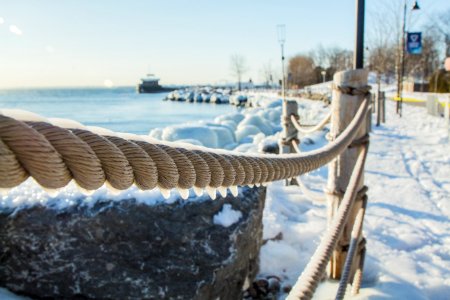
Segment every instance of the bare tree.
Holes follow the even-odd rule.
[[[441,13],[437,16],[437,19],[434,15],[431,19],[431,27],[437,31],[438,31],[438,36],[440,36],[440,40],[444,43],[445,47],[445,55],[446,57],[450,57],[450,9],[447,9],[447,10]]]
[[[270,62],[269,60],[268,62],[263,64],[260,71],[261,76],[267,88],[273,85],[273,79],[275,71],[274,71],[271,60]]]
[[[315,67],[313,58],[307,55],[301,55],[299,54],[289,59],[289,64],[288,69],[289,75],[289,80],[288,84],[295,87],[299,88],[315,83]]]
[[[240,92],[241,88],[242,77],[248,70],[248,68],[245,57],[239,54],[233,54],[230,58],[230,68],[233,75],[237,78],[238,84],[238,89]]]

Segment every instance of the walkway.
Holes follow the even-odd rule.
[[[368,243],[363,287],[361,296],[351,299],[446,299],[450,293],[450,146],[447,142],[444,120],[427,115],[424,108],[405,105],[403,109],[403,117],[399,118],[395,113],[395,103],[387,102],[387,124],[373,128],[369,155],[366,168],[366,183],[369,187],[369,201],[364,228]],[[264,218],[264,238],[274,237],[278,234],[278,240],[271,240],[262,249],[261,275],[273,274],[283,278],[285,284],[292,284],[306,264],[320,240],[326,225],[326,208],[324,203],[313,203],[300,193],[297,187],[285,187],[279,181],[269,187]],[[326,170],[322,169],[304,177],[304,182],[313,189],[317,190],[326,185]],[[334,299],[337,284],[325,283],[320,286],[314,299]]]

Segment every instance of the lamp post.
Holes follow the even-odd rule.
[[[321,72],[323,79],[323,83],[325,83],[326,77],[326,71],[324,70],[322,71]]]
[[[399,62],[400,65],[398,69],[397,88],[397,97],[396,111],[399,116],[401,116],[402,110],[402,104],[403,100],[402,96],[403,84],[403,80],[405,69],[405,50],[406,28],[406,22],[407,4],[407,0],[404,0],[404,6],[402,26],[401,37],[401,41],[400,45],[401,49],[399,51],[400,55]],[[415,1],[413,6],[411,10],[419,10],[420,8],[417,1]]]
[[[277,25],[277,29],[278,41],[281,47],[281,53],[282,73],[282,96],[283,104],[285,101],[285,80],[284,59],[285,61],[284,52],[284,44],[286,39],[285,36],[285,25],[283,24],[279,25]]]
[[[356,0],[356,23],[357,21],[356,32],[355,46],[354,57],[354,69],[361,69],[365,66],[363,66],[364,57],[363,59],[364,41],[364,26],[365,4],[365,0]]]

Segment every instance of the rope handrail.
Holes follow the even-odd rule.
[[[368,146],[364,146],[359,155],[351,176],[348,186],[338,210],[337,214],[332,224],[321,241],[321,242],[304,270],[293,287],[287,298],[288,300],[301,299],[311,299],[325,271],[326,267],[339,238],[343,231],[345,225],[349,216],[354,202],[358,192],[357,187],[363,172],[364,165],[368,150]]]
[[[65,187],[72,179],[82,188],[88,190],[98,189],[105,181],[115,189],[124,190],[134,183],[141,189],[152,189],[157,186],[165,190],[175,188],[183,189],[227,188],[238,185],[257,185],[272,181],[291,178],[311,171],[328,163],[347,148],[353,140],[364,121],[368,110],[368,101],[364,100],[353,120],[337,139],[321,148],[307,153],[276,155],[249,155],[228,151],[220,151],[199,147],[180,147],[138,136],[123,138],[118,134],[97,134],[86,129],[64,128],[42,121],[21,121],[8,116],[3,112],[0,116],[0,188],[11,188],[20,184],[31,175],[42,187],[53,189]]]
[[[331,118],[331,112],[329,112],[325,117],[325,118],[316,125],[308,125],[308,127],[313,126],[313,127],[308,129],[304,129],[305,125],[299,124],[299,123],[296,117],[293,115],[290,116],[291,120],[292,123],[297,130],[298,131],[304,134],[308,134],[322,129],[326,124],[330,122]]]

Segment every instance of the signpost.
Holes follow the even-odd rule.
[[[421,32],[407,32],[407,40],[406,47],[407,53],[412,54],[421,54],[422,52],[422,47]]]

